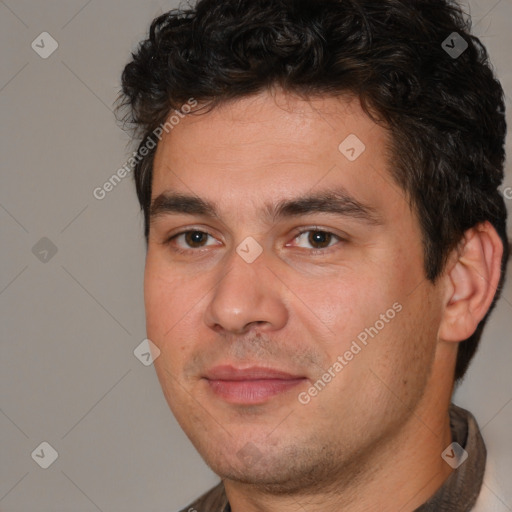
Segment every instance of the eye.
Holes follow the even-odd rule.
[[[343,241],[343,238],[331,232],[315,228],[308,228],[296,233],[293,240],[298,242],[298,244],[289,244],[288,247],[302,247],[305,249],[310,249],[310,254],[326,254],[328,248],[334,246],[338,242]],[[213,236],[204,231],[193,229],[174,234],[162,243],[171,246],[173,250],[179,253],[187,253],[200,252],[199,250],[206,247],[218,245]],[[214,239],[214,242],[208,244],[208,238]],[[310,244],[305,246],[300,244]]]
[[[298,240],[300,244],[301,243],[306,243],[313,247],[313,251],[325,252],[323,250],[332,246],[338,241],[342,241],[342,238],[338,236],[331,232],[318,229],[309,229],[300,231],[295,237],[294,240]]]
[[[174,235],[165,241],[165,244],[171,245],[176,245],[175,250],[179,252],[187,252],[191,251],[212,245],[217,245],[216,243],[212,244],[206,244],[208,237],[213,238],[209,233],[198,230],[188,230]],[[180,245],[180,241],[184,244],[186,245]]]

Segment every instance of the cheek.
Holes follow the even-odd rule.
[[[393,305],[399,295],[392,280],[381,271],[371,272],[354,272],[350,274],[345,274],[342,279],[335,281],[331,280],[326,288],[326,292],[322,294],[317,292],[316,296],[324,318],[333,332],[346,338],[352,338],[379,320],[381,314],[385,314]]]
[[[159,270],[158,266],[147,256],[144,279],[144,298],[146,317],[146,327],[149,338],[154,342],[160,344],[162,332],[165,332],[165,325],[163,325],[167,320],[167,312],[170,308],[169,299],[170,299],[168,281],[165,277],[167,275]]]
[[[401,309],[372,342],[368,352],[370,368],[374,369],[375,374],[406,403],[412,399],[411,395],[421,393],[427,381],[436,351],[437,332],[439,317],[435,301],[433,301],[430,292],[431,284],[424,282],[412,293],[403,293],[399,301]]]
[[[420,338],[426,343],[424,333],[431,339],[434,328],[429,322],[433,317],[421,267],[409,259],[404,258],[391,258],[378,264],[367,265],[365,272],[346,272],[341,280],[331,280],[325,294],[316,293],[319,309],[323,308],[323,319],[328,323],[333,343],[326,347],[330,360],[335,360],[356,342],[361,348],[361,353],[354,358],[364,365],[389,367],[393,371],[393,360],[403,360],[416,355],[412,350],[411,343],[415,341],[419,329],[424,329]],[[357,344],[353,350],[358,351]]]
[[[176,345],[176,341],[187,337],[180,334],[194,326],[197,330],[197,321],[193,322],[194,306],[202,295],[197,295],[194,291],[193,281],[189,279],[184,283],[167,266],[160,264],[156,259],[147,256],[144,280],[144,297],[146,316],[146,327],[148,338],[152,340],[162,351],[170,349],[180,351],[180,347]]]

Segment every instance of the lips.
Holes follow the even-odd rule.
[[[257,404],[266,402],[273,396],[287,392],[306,380],[304,376],[296,375],[277,369],[261,367],[236,368],[228,365],[214,367],[205,373],[204,377],[211,390],[215,394],[227,402],[235,404]]]
[[[206,372],[206,378],[213,380],[240,381],[245,380],[274,379],[287,380],[301,378],[301,375],[295,375],[275,369],[262,367],[250,367],[241,369],[228,365],[224,365],[222,366],[217,366]]]

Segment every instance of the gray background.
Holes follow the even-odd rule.
[[[169,412],[152,366],[145,367],[132,353],[145,337],[143,294],[144,247],[142,221],[130,174],[101,201],[91,194],[125,163],[131,149],[127,135],[116,125],[112,112],[121,73],[131,50],[145,35],[151,19],[179,3],[154,0],[137,1],[63,0],[0,0],[0,74],[1,158],[0,215],[2,258],[0,278],[1,338],[1,399],[0,508],[1,512],[28,511],[173,511],[186,504],[218,480],[204,464]],[[494,497],[497,511],[512,511],[512,440],[512,367],[511,348],[512,286],[509,278],[501,301],[486,331],[480,351],[454,401],[472,411],[480,423],[492,462],[484,484]],[[487,46],[507,94],[507,107],[512,113],[512,5],[510,0],[471,0],[475,31]],[[50,33],[60,46],[48,59],[42,59],[30,45],[44,30]],[[45,440],[60,454],[48,469],[40,468],[30,454]],[[512,187],[511,165],[509,161],[505,187]],[[49,247],[46,236],[57,249],[56,254],[42,252]]]

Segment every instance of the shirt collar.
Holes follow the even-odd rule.
[[[452,441],[462,447],[467,454],[467,459],[464,452],[456,453],[461,448],[447,448],[444,453],[447,461],[456,468],[433,496],[424,504],[415,510],[415,512],[466,512],[472,509],[480,493],[484,474],[487,454],[485,444],[474,416],[468,411],[451,403],[450,410],[450,424],[452,435]],[[461,458],[460,453],[464,454]]]

